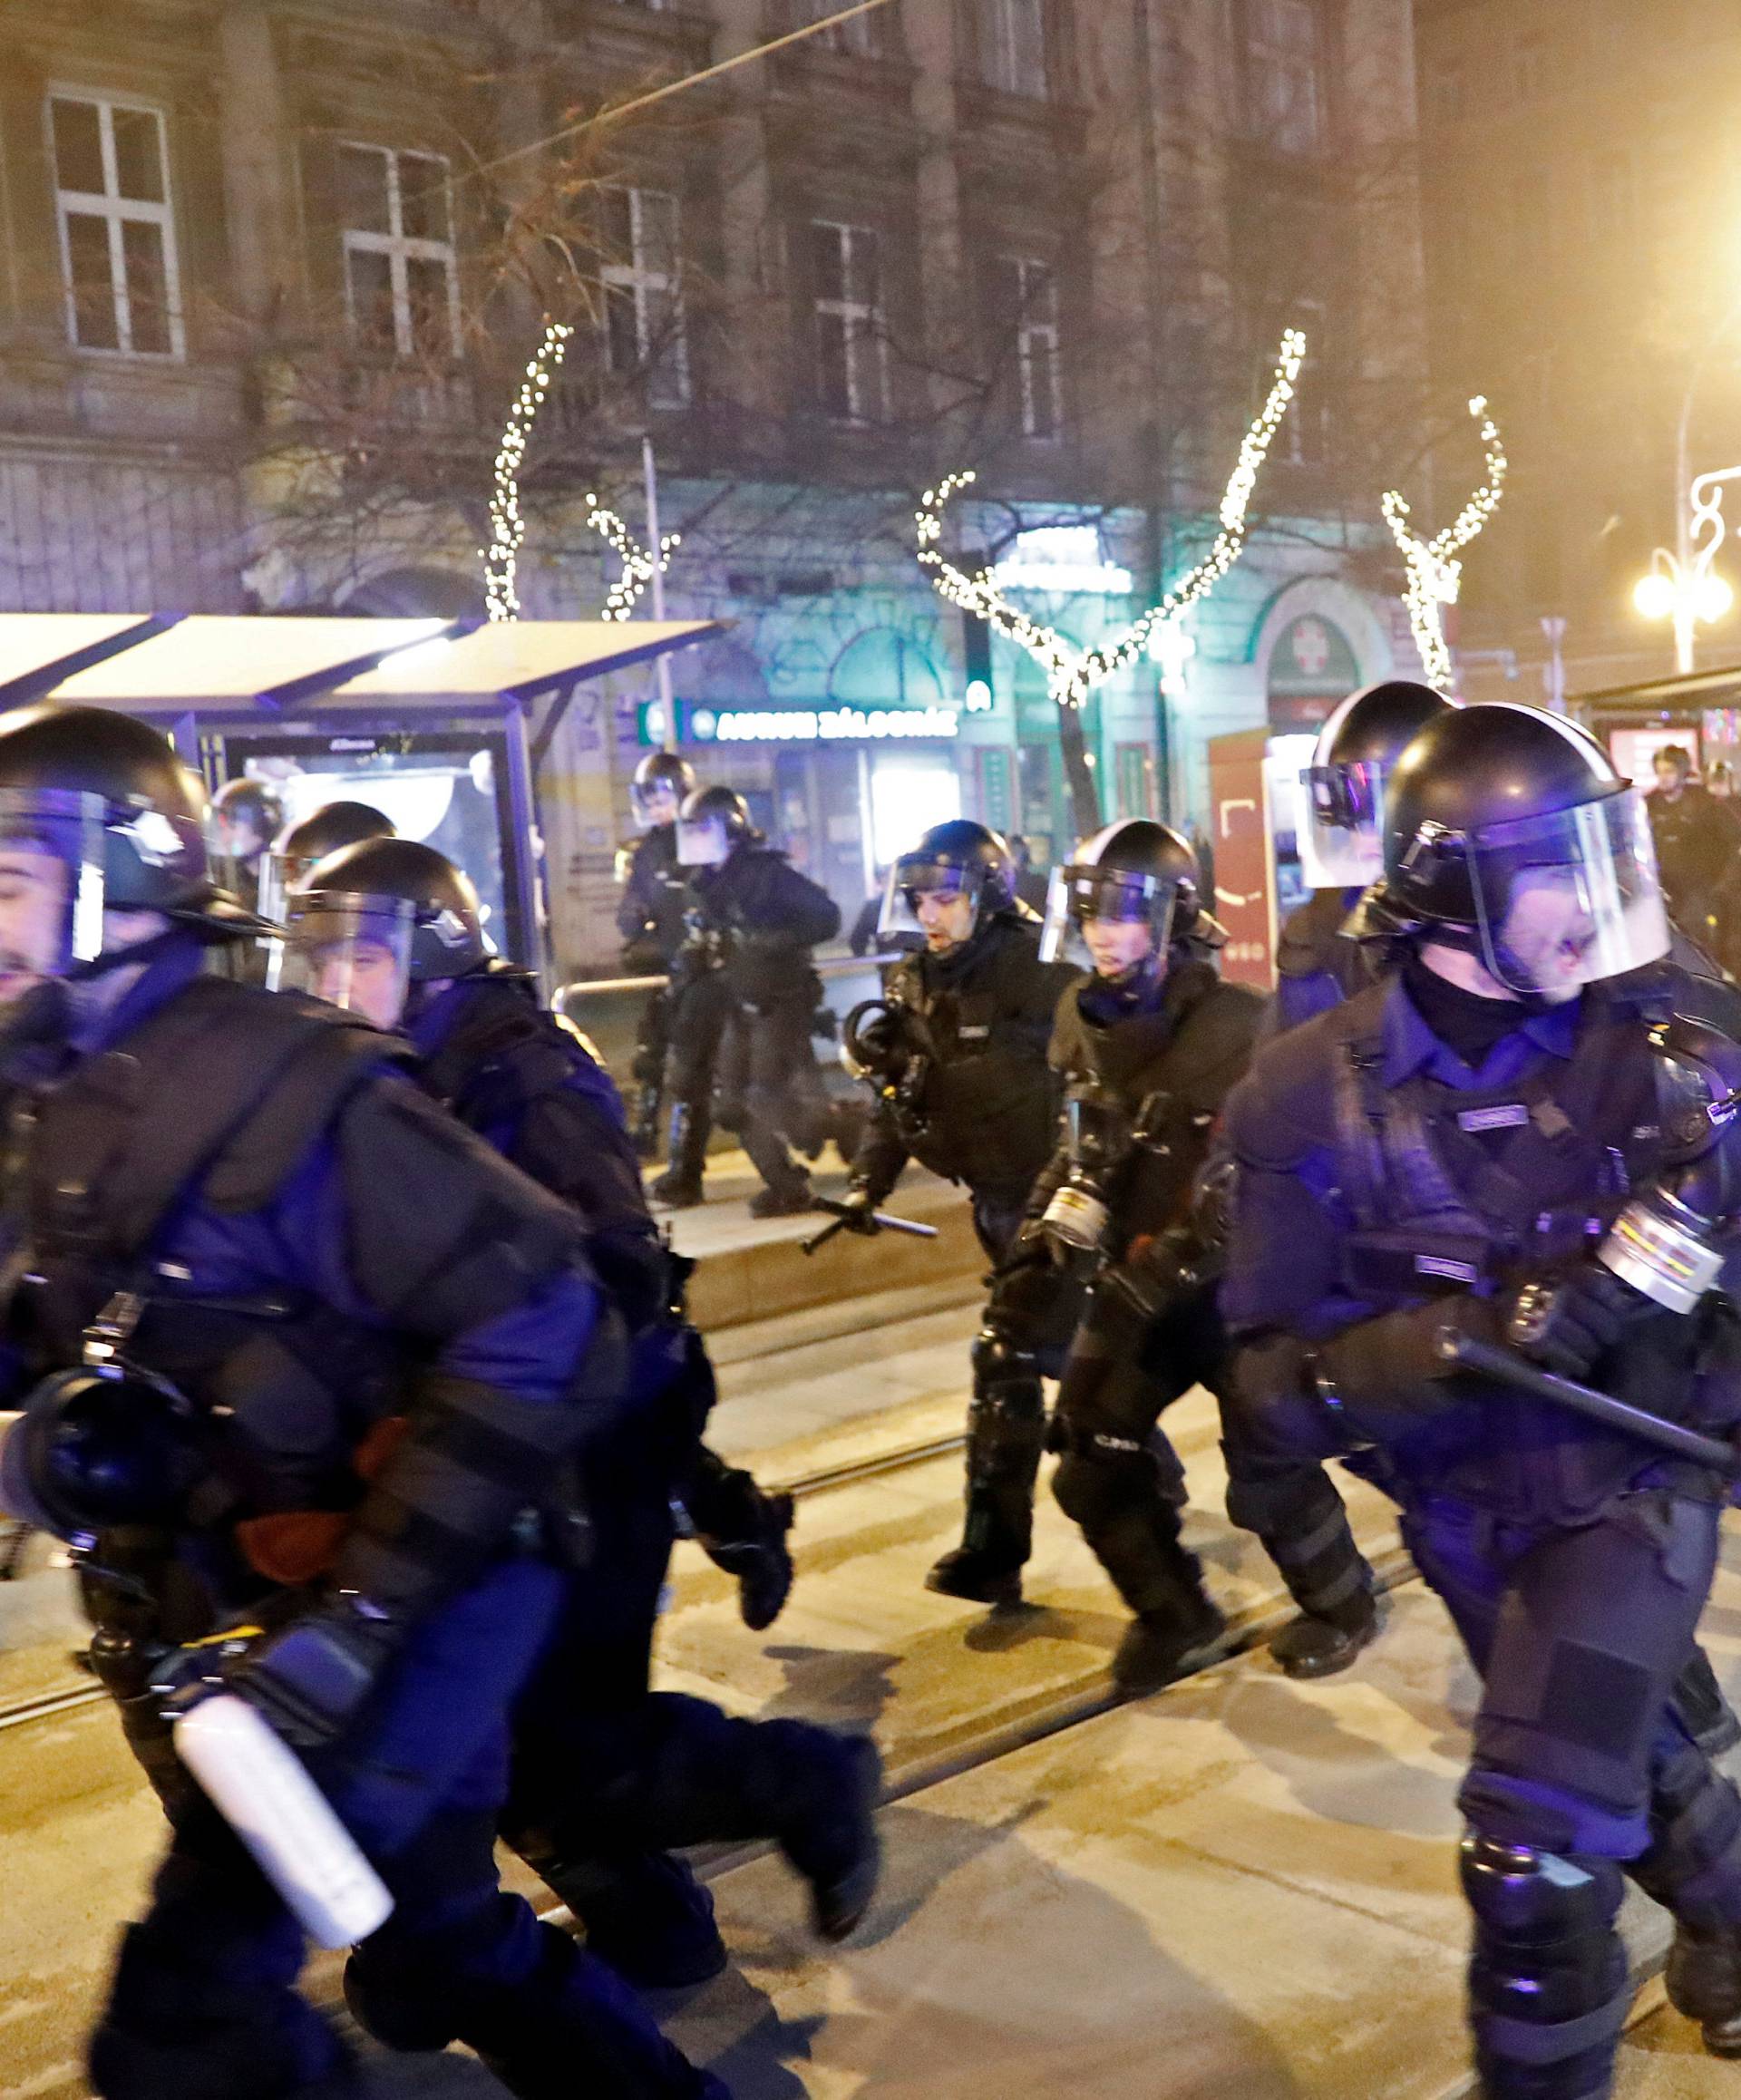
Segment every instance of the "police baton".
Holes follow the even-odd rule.
[[[1595,1423],[1678,1456],[1711,1467],[1730,1478],[1741,1477],[1741,1453],[1733,1444],[1664,1419],[1620,1399],[1541,1368],[1506,1348],[1465,1335],[1448,1325],[1439,1331],[1436,1346],[1442,1358],[1496,1381],[1525,1395],[1558,1405]]]
[[[807,1256],[812,1255],[839,1234],[851,1228],[853,1220],[867,1215],[877,1230],[889,1230],[920,1239],[933,1240],[939,1237],[939,1228],[875,1210],[867,1211],[836,1199],[815,1198],[814,1208],[832,1214],[832,1222],[801,1243],[802,1252]]]

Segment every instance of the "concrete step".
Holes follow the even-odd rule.
[[[694,1210],[656,1213],[670,1222],[676,1249],[701,1264],[689,1288],[692,1317],[705,1334],[870,1293],[930,1285],[941,1278],[979,1274],[987,1265],[972,1230],[966,1191],[919,1170],[909,1170],[888,1207],[895,1213],[937,1228],[938,1238],[927,1240],[889,1231],[871,1238],[841,1232],[812,1257],[802,1255],[800,1243],[830,1222],[821,1212],[763,1220],[750,1217],[747,1201],[763,1185],[744,1154],[725,1154],[707,1174],[708,1202]],[[818,1195],[843,1196],[849,1177],[830,1153],[811,1177]]]

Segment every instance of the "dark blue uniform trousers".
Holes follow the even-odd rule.
[[[462,2040],[492,2063],[515,2092],[586,2093],[612,2100],[716,2095],[724,2091],[672,2048],[617,1976],[499,1887],[492,1842],[508,1777],[508,1711],[547,1644],[566,1599],[569,1578],[541,1562],[508,1561],[415,1631],[355,1737],[308,1761],[324,1791],[396,1898],[394,1916],[352,1956],[345,1990],[362,2022],[392,2047],[438,2048]],[[92,2084],[111,2100],[277,2100],[331,2072],[339,2054],[327,2027],[294,1990],[305,1952],[300,1929],[216,1813],[193,1789],[172,1808],[173,1838],[147,1915],[125,1938],[111,2003],[92,2045]]]

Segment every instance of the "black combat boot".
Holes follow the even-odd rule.
[[[976,1392],[969,1413],[966,1515],[962,1544],[941,1557],[926,1576],[926,1588],[939,1593],[993,1606],[1010,1606],[1022,1600],[1022,1570],[1031,1552],[1034,1488],[1046,1434],[1044,1399],[1036,1356],[987,1330],[975,1341],[972,1356]]]
[[[1270,1653],[1286,1676],[1298,1681],[1308,1681],[1330,1676],[1348,1667],[1376,1635],[1379,1624],[1378,1608],[1372,1593],[1364,1587],[1345,1602],[1323,1611],[1300,1614],[1279,1630],[1270,1643]]]
[[[1223,1614],[1205,1595],[1182,1599],[1177,1611],[1145,1613],[1132,1621],[1114,1656],[1111,1670],[1115,1689],[1123,1697],[1139,1697],[1157,1690],[1208,1663],[1228,1629]]]
[[[773,1219],[807,1212],[814,1207],[809,1177],[800,1169],[793,1169],[778,1180],[771,1182],[748,1200],[750,1216],[761,1220]]]
[[[696,1207],[704,1201],[703,1172],[712,1120],[705,1109],[680,1101],[673,1105],[670,1113],[666,1171],[650,1183],[649,1193],[654,1201],[672,1209]]]
[[[1704,2048],[1719,2058],[1741,2058],[1741,1925],[1709,1925],[1695,1927],[1678,1921],[1665,1974],[1666,1995],[1678,2011],[1699,2024]]]
[[[846,1939],[862,1920],[874,1896],[880,1872],[880,1849],[874,1821],[880,1796],[882,1769],[880,1753],[868,1736],[838,1741],[839,1771],[828,1792],[826,1806],[809,1813],[779,1833],[782,1851],[811,1884],[812,1921],[819,1936],[833,1943]]]

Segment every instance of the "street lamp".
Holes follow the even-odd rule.
[[[1688,487],[1685,501],[1678,504],[1678,552],[1660,548],[1653,549],[1650,570],[1635,587],[1632,602],[1640,615],[1650,620],[1668,619],[1673,622],[1678,675],[1686,676],[1695,669],[1695,636],[1698,624],[1711,625],[1724,617],[1735,604],[1735,591],[1712,565],[1727,532],[1722,507],[1724,485],[1741,477],[1741,466],[1698,477]]]

